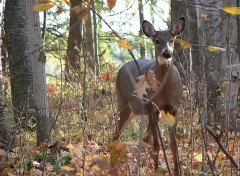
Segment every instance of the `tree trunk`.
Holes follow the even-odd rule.
[[[25,117],[29,113],[36,117],[37,125],[37,143],[44,142],[50,139],[49,129],[50,129],[48,104],[45,73],[45,65],[46,59],[44,54],[40,30],[39,13],[34,13],[32,9],[37,2],[37,0],[9,0],[6,2],[5,19],[5,28],[7,36],[7,43],[10,71],[12,98],[13,107],[16,117]],[[15,118],[16,123],[19,118]]]
[[[33,87],[32,83],[33,79],[32,74],[32,57],[30,53],[30,44],[28,26],[28,20],[27,22],[28,17],[26,11],[26,0],[7,0],[5,10],[5,28],[7,39],[8,61],[9,61],[10,75],[11,90],[12,102],[15,120],[16,123],[21,122],[22,124],[21,126],[25,128],[27,124],[26,119],[28,109],[34,109],[33,102]]]
[[[79,73],[81,68],[80,59],[81,47],[82,37],[81,32],[82,28],[82,24],[81,20],[78,15],[78,14],[74,13],[76,12],[70,11],[70,15],[69,32],[68,40],[67,53],[66,64],[67,80],[69,80],[74,72],[74,70],[79,71]],[[73,8],[81,5],[81,2],[78,0],[70,0],[71,5],[71,9]]]
[[[239,57],[237,52],[237,46],[232,44],[237,43],[237,37],[238,33],[237,28],[237,22],[236,18],[229,18],[225,13],[211,9],[215,7],[221,8],[223,6],[235,6],[237,5],[226,0],[219,1],[211,0],[204,0],[200,2],[198,0],[195,2],[200,3],[207,4],[207,8],[202,9],[197,7],[198,20],[199,36],[200,45],[205,47],[201,50],[203,50],[202,59],[204,56],[205,63],[204,67],[206,78],[207,91],[208,103],[208,120],[212,117],[216,127],[221,121],[222,125],[222,129],[229,129],[230,122],[235,119],[237,112],[237,98],[238,86],[234,83],[230,81],[233,73],[234,75],[234,69],[239,69],[232,65],[239,63]],[[218,46],[228,49],[224,52],[220,51],[214,52],[209,52],[205,46],[209,45]],[[205,13],[206,15],[206,19],[202,18]]]
[[[5,122],[4,105],[4,97],[5,89],[3,85],[3,79],[2,81],[3,76],[2,67],[2,60],[1,58],[0,60],[0,92],[0,128],[0,142],[1,142],[7,145],[10,143],[12,137],[11,136],[7,127],[7,124]],[[0,3],[0,23],[2,26],[2,20],[3,8],[4,6],[2,0]],[[0,46],[0,49],[1,57],[2,59],[2,51]],[[2,36],[2,30],[0,30],[0,36]],[[0,40],[1,42],[1,47],[2,45],[2,40]]]
[[[138,0],[139,13],[140,25],[139,36],[141,40],[140,43],[140,58],[143,58],[144,60],[145,56],[145,46],[144,46],[145,44],[143,34],[143,32],[141,28],[143,27],[141,27],[142,25],[142,21],[144,20],[143,7],[142,0]]]
[[[40,23],[39,14],[32,11],[33,6],[37,4],[38,0],[27,0],[26,8],[27,12],[28,20],[28,24],[29,38],[31,42],[30,45],[30,50],[32,58],[33,66],[33,87],[34,103],[36,116],[37,128],[37,143],[50,142],[50,127],[49,112],[47,92],[46,81],[46,75],[45,70],[46,58],[43,47],[43,43],[41,35]]]
[[[95,63],[94,58],[95,60],[94,44],[93,31],[92,26],[91,11],[90,11],[88,15],[88,19],[85,21],[85,25],[86,39],[86,43],[87,53],[89,54],[89,58],[87,58],[87,62],[89,67],[92,71],[95,71]],[[87,2],[89,2],[88,0]]]

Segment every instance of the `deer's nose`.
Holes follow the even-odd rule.
[[[162,54],[164,58],[168,59],[172,57],[172,55],[169,50],[164,50]]]

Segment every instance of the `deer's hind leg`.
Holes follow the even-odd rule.
[[[149,121],[147,130],[147,134],[144,138],[143,140],[148,143],[152,145],[153,147],[153,151],[151,155],[152,158],[154,162],[154,166],[155,170],[158,168],[159,164],[159,158],[160,144],[159,137],[157,129],[158,123],[158,119],[153,119],[156,118],[156,112],[152,112],[151,109],[147,112],[149,112],[148,119],[149,117]]]
[[[119,117],[117,121],[117,125],[116,130],[114,134],[114,140],[118,140],[119,139],[122,132],[124,131],[128,124],[131,119],[130,117],[131,111],[130,107],[129,106],[127,101],[125,101],[125,99],[120,96],[116,97],[118,98],[118,111]]]

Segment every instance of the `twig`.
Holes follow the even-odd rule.
[[[219,140],[219,139],[214,133],[208,126],[205,126],[205,127],[209,133],[217,143],[222,151],[230,161],[234,167],[238,170],[239,170],[238,164],[237,163],[233,157],[231,155],[225,148],[221,143]]]

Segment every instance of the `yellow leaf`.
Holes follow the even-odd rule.
[[[192,45],[189,43],[181,39],[178,39],[178,37],[175,41],[180,44],[183,48],[187,49],[188,48],[192,48]]]
[[[207,19],[208,16],[206,15],[208,14],[202,13],[201,14],[201,18],[203,21]]]
[[[222,7],[222,9],[226,12],[230,14],[239,15],[240,15],[240,7]]]
[[[128,41],[124,40],[116,40],[117,43],[124,48],[131,50],[132,50],[132,48],[130,44],[129,45]]]
[[[64,1],[67,5],[71,7],[71,4],[69,0],[63,0],[63,3]]]
[[[69,144],[67,147],[69,148],[69,152],[74,156],[80,158],[82,157],[82,149],[80,145],[76,144]]]
[[[208,50],[211,52],[218,51],[225,51],[227,49],[223,48],[214,46],[208,46]]]
[[[45,1],[38,4],[33,7],[33,10],[34,12],[45,11],[51,8],[55,5],[56,0],[48,0],[50,1]]]
[[[116,0],[107,0],[108,6],[110,10],[114,7],[115,7],[116,3]]]
[[[164,113],[166,112],[161,110],[159,115],[160,121],[161,122],[164,124],[165,124],[171,127],[176,123],[176,120],[174,116],[169,113],[170,112]]]
[[[201,162],[202,162],[202,154],[201,153],[196,155],[195,154],[194,158],[196,161]]]
[[[135,89],[134,93],[136,93],[138,98],[143,98],[143,95],[147,95],[147,91],[146,90],[147,88],[151,88],[146,80],[146,76],[145,75],[141,75],[141,76],[137,78],[137,83],[136,81]]]
[[[111,166],[109,162],[108,158],[103,155],[96,155],[95,157],[94,155],[93,162],[96,163],[99,168],[104,171],[104,170],[108,170],[111,169]]]

